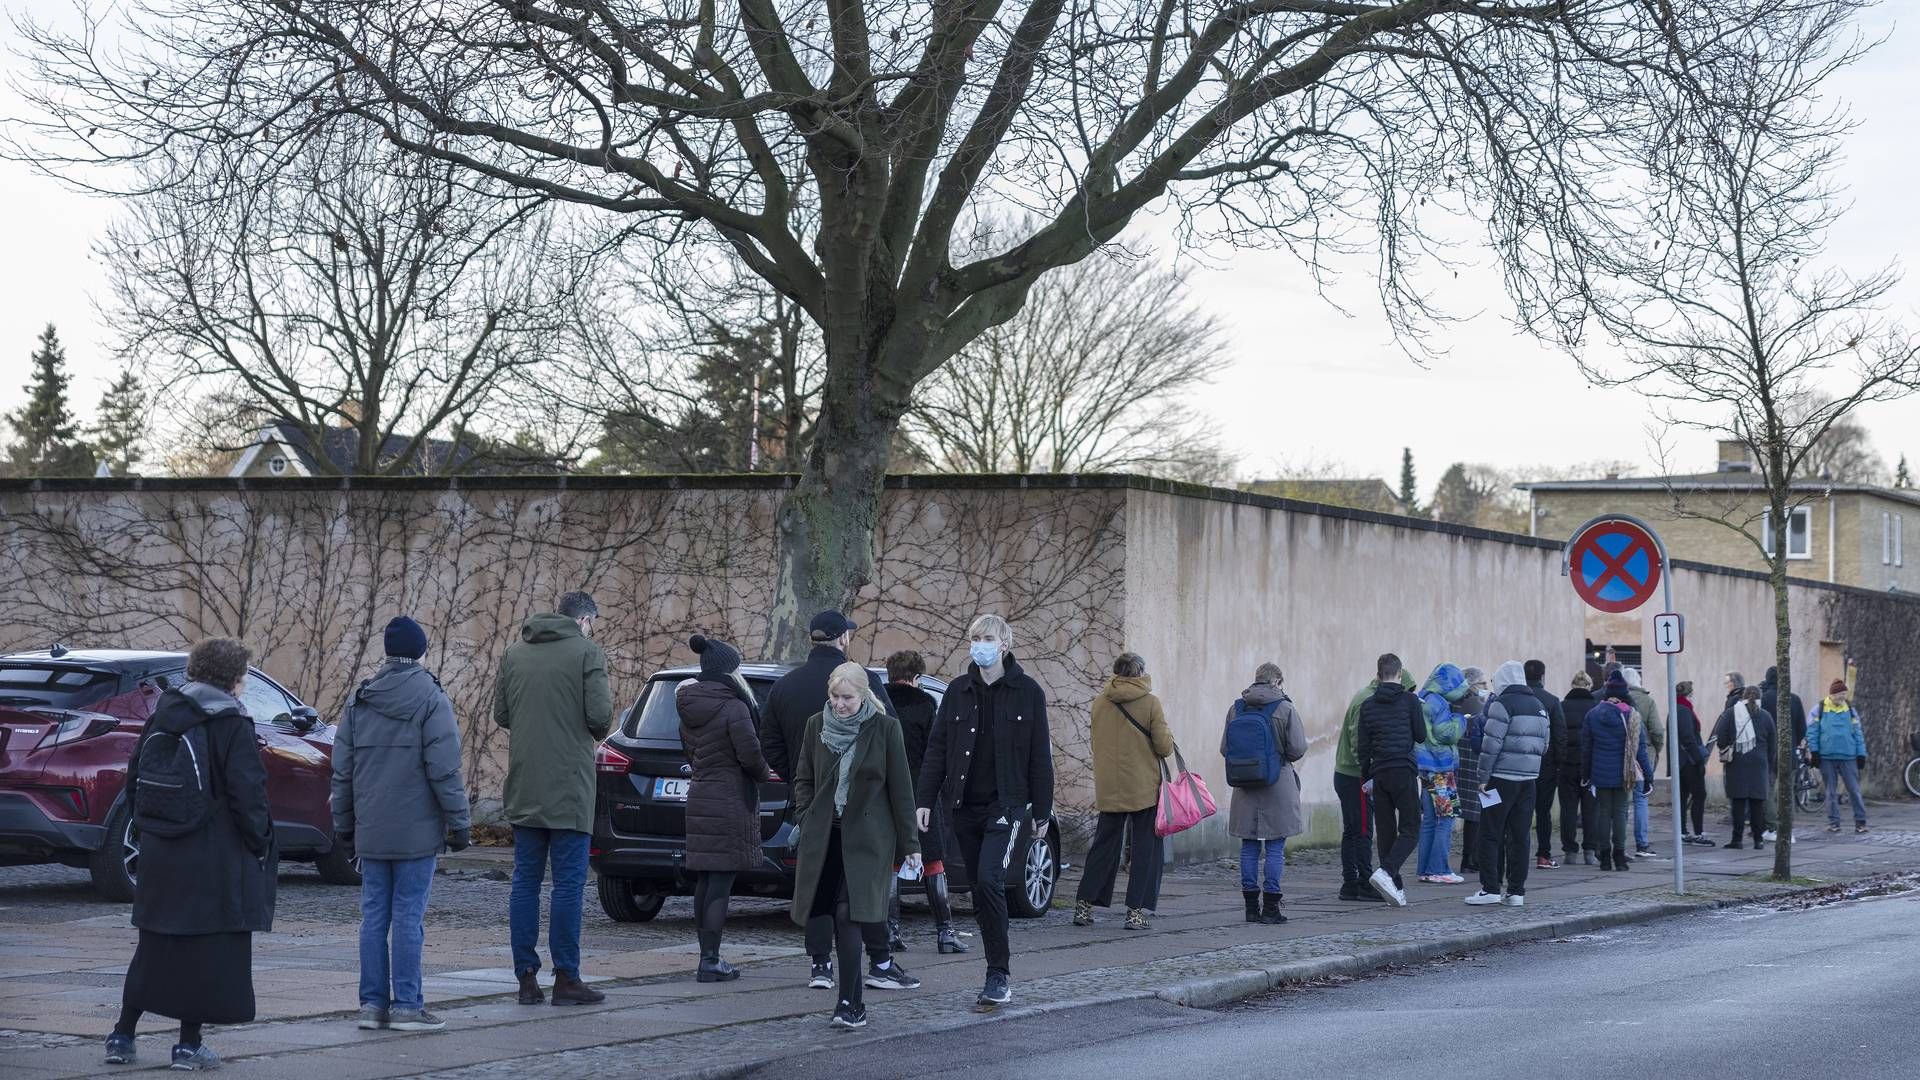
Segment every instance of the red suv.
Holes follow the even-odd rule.
[[[186,653],[109,650],[72,651],[58,645],[47,651],[0,656],[0,866],[57,863],[89,870],[96,890],[110,900],[131,901],[137,869],[138,840],[123,791],[127,766],[140,733],[164,690],[185,681]],[[269,796],[281,857],[314,863],[328,882],[357,885],[361,878],[349,852],[333,843],[330,804],[332,727],[268,676],[253,669],[240,696],[254,723],[268,778]]]

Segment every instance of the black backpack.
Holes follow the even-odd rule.
[[[199,724],[180,734],[162,731],[150,732],[143,739],[137,752],[137,782],[133,798],[132,823],[139,832],[165,837],[182,837],[197,831],[207,823],[212,810],[211,767],[204,726]]]

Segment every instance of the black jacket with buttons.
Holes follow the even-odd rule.
[[[916,789],[918,807],[931,809],[937,801],[950,808],[960,806],[966,790],[969,765],[973,757],[980,694],[993,694],[994,751],[1000,811],[1016,813],[1029,804],[1031,820],[1044,823],[1053,817],[1054,777],[1045,693],[1009,653],[1005,660],[1004,673],[996,683],[984,683],[975,664],[950,684],[933,723]]]

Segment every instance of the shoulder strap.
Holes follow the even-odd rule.
[[[1151,734],[1149,730],[1138,722],[1124,704],[1113,700],[1114,705],[1120,710],[1129,723],[1145,737],[1151,745]]]

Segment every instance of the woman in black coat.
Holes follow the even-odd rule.
[[[925,661],[919,652],[905,649],[888,656],[886,693],[900,720],[911,774],[917,778],[924,760],[938,702],[918,685],[918,678],[926,673]],[[935,920],[937,949],[942,954],[960,954],[968,950],[955,931],[947,876],[944,871],[944,835],[948,827],[944,806],[936,806],[930,826],[920,837],[924,865],[926,894]],[[906,947],[900,936],[899,880],[895,878],[888,917],[891,946],[896,952]]]
[[[719,949],[735,874],[758,867],[763,860],[757,784],[769,780],[769,767],[761,750],[750,694],[736,674],[741,659],[737,650],[724,642],[695,635],[689,645],[701,658],[701,675],[682,684],[676,694],[683,746],[692,771],[686,813],[686,868],[696,873],[695,915],[700,951],[697,982],[720,982],[739,978],[739,971],[719,959]]]
[[[1676,685],[1676,725],[1680,745],[1681,815],[1683,830],[1683,842],[1711,846],[1712,842],[1704,837],[1703,830],[1706,795],[1705,775],[1707,755],[1702,739],[1701,723],[1691,701],[1694,685],[1689,681],[1682,681]]]
[[[1744,820],[1750,822],[1753,848],[1761,849],[1764,824],[1762,805],[1769,793],[1770,767],[1775,758],[1775,721],[1760,706],[1761,689],[1749,686],[1744,688],[1740,695],[1720,717],[1714,729],[1714,740],[1722,756],[1724,786],[1732,808],[1733,838],[1725,847],[1740,848]]]
[[[163,694],[130,760],[125,788],[134,802],[134,820],[173,809],[149,793],[159,790],[158,755],[171,750],[204,782],[206,817],[178,836],[142,831],[132,919],[140,938],[124,982],[122,1013],[106,1043],[108,1064],[132,1062],[137,1022],[146,1011],[180,1020],[180,1038],[170,1057],[175,1070],[217,1068],[219,1057],[201,1043],[202,1024],[241,1024],[255,1019],[255,1001],[251,976],[251,934],[271,930],[275,901],[277,859],[263,767],[251,721],[237,698],[248,674],[250,651],[236,640],[217,638],[199,642],[189,654],[186,683]],[[143,750],[151,763],[143,790]]]

